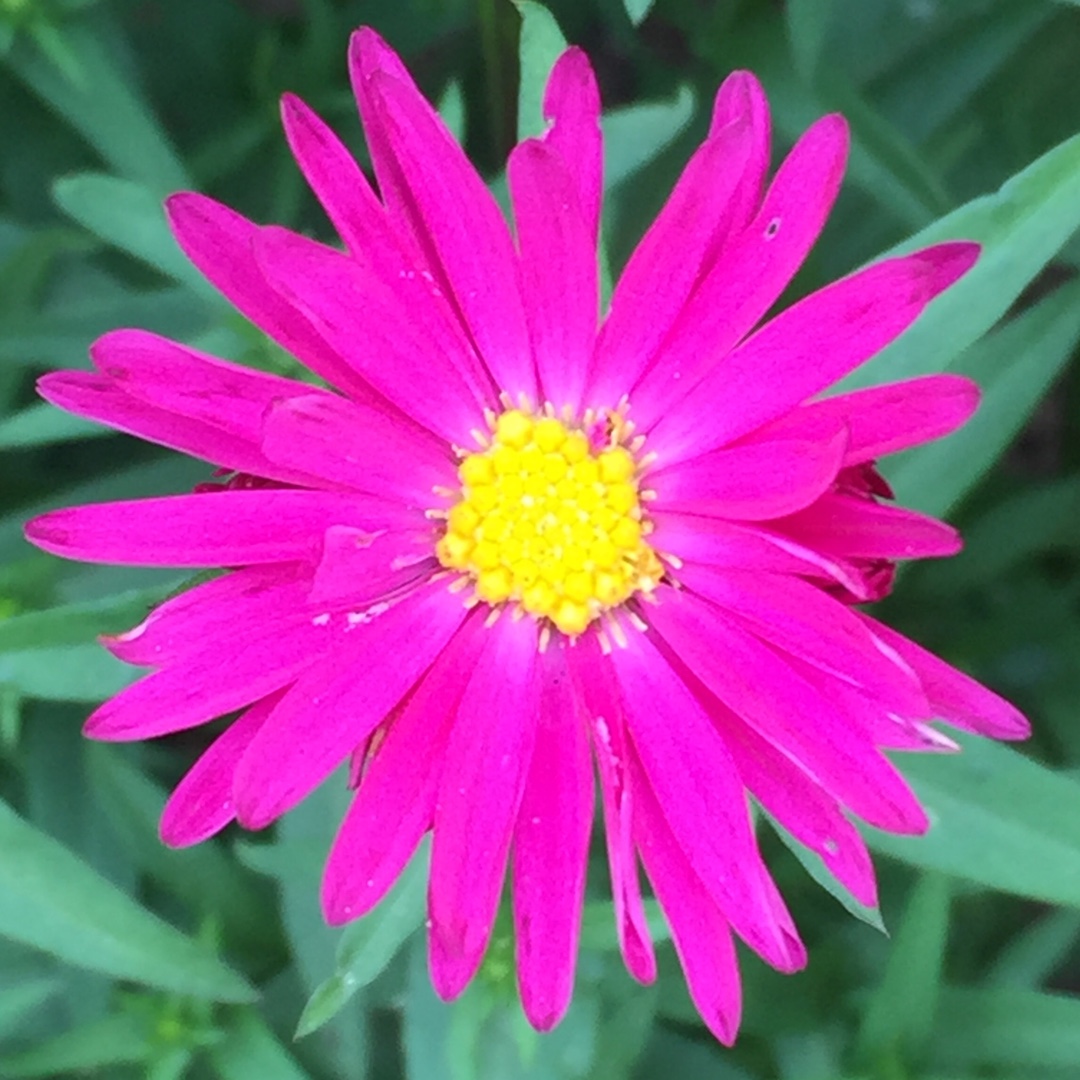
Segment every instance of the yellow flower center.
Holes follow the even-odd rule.
[[[457,472],[462,486],[459,500],[447,513],[446,530],[435,547],[441,565],[470,575],[478,599],[493,605],[511,602],[570,636],[580,635],[594,619],[639,592],[650,593],[665,573],[660,559],[645,539],[650,529],[641,507],[636,456],[614,436],[605,447],[595,453],[586,434],[553,417],[512,408],[495,418],[490,447],[464,457]]]

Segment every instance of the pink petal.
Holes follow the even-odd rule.
[[[424,834],[431,827],[449,732],[466,683],[464,673],[472,669],[484,639],[483,612],[472,612],[389,722],[388,733],[372,756],[332,847],[323,880],[322,903],[326,920],[335,926],[364,915],[378,903],[393,884]]]
[[[763,884],[745,793],[733,761],[717,731],[665,658],[643,635],[634,635],[627,648],[614,649],[611,658],[619,684],[631,740],[668,824],[692,867],[738,933],[772,965],[789,971],[800,965],[800,956],[772,907],[770,895]]]
[[[437,993],[447,1001],[461,992],[479,966],[492,929],[502,887],[510,843],[533,752],[539,700],[537,623],[530,619],[516,621],[504,615],[488,632],[488,639],[471,670],[449,740],[435,813],[429,899],[431,930],[429,941],[432,979]]]
[[[579,48],[571,47],[562,54],[553,66],[544,96],[543,113],[552,126],[544,136],[544,142],[559,154],[570,170],[577,189],[579,203],[594,251],[598,236],[603,186],[602,181],[602,139],[600,125],[600,97],[594,73],[585,53]]]
[[[430,529],[368,531],[346,526],[331,526],[325,534],[322,555],[315,569],[308,599],[314,604],[346,604],[352,607],[364,607],[373,602],[395,595],[414,584],[431,577],[439,568],[435,559]]]
[[[703,262],[730,225],[731,200],[744,171],[754,136],[745,115],[705,141],[691,158],[667,202],[631,256],[614,290],[610,311],[600,333],[588,378],[587,400],[596,406],[615,406],[635,382],[671,328],[695,286]]]
[[[980,389],[973,381],[960,376],[943,373],[875,387],[837,396],[802,406],[789,415],[792,421],[821,423],[842,422],[848,427],[849,441],[844,466],[864,463],[945,436],[963,425],[977,409]]]
[[[651,514],[655,528],[649,543],[666,556],[674,556],[678,563],[692,562],[719,568],[773,572],[834,580],[859,595],[859,584],[856,569],[825,557],[784,537],[746,523],[735,523],[711,517],[701,517],[664,511]]]
[[[300,100],[287,93],[282,100],[283,120],[293,153],[355,261],[373,273],[396,294],[417,333],[454,364],[481,405],[492,407],[498,403],[489,377],[442,289],[436,284],[428,266],[393,229],[385,209],[373,193],[365,175],[333,132]]]
[[[456,462],[448,445],[402,416],[390,411],[322,394],[291,398],[269,407],[264,416],[262,446],[267,457],[281,465],[319,477],[329,484],[350,488],[404,503],[422,511],[434,506],[434,486],[456,486]]]
[[[277,621],[266,626],[256,626],[230,640],[203,642],[203,649],[186,653],[170,666],[145,677],[100,706],[87,720],[83,732],[91,738],[120,741],[151,738],[197,726],[256,701],[290,684],[307,669],[320,661],[343,631],[342,620],[320,625],[306,618],[287,625]]]
[[[267,228],[261,233],[256,251],[269,281],[302,310],[339,354],[388,400],[413,419],[445,440],[465,444],[471,429],[483,425],[482,404],[453,360],[452,343],[430,341],[395,292],[371,271],[345,255],[283,229]]]
[[[710,1031],[725,1045],[733,1046],[741,1016],[741,988],[736,955],[728,921],[680,847],[641,768],[637,766],[634,781],[639,807],[635,820],[635,831],[649,877],[672,931],[673,940],[694,1003]]]
[[[421,249],[442,272],[435,275],[455,303],[480,355],[500,388],[516,398],[522,392],[535,402],[537,388],[519,282],[516,257],[507,227],[493,196],[433,109],[413,88],[387,73],[376,71],[369,79],[370,94],[406,186],[405,214],[412,219],[414,234],[424,239]]]
[[[979,251],[978,245],[957,242],[938,245],[908,256],[884,260],[831,285],[793,305],[712,368],[692,391],[684,384],[684,396],[664,412],[649,433],[649,447],[665,461],[700,455],[746,434],[781,415],[849,373],[901,334],[934,298],[972,267]]]
[[[819,550],[827,556],[840,558],[905,559],[948,556],[957,553],[962,545],[956,530],[941,521],[912,511],[876,503],[866,498],[830,492],[807,508],[772,523],[774,527],[787,533],[799,543]]]
[[[770,166],[771,146],[771,123],[769,107],[764,90],[757,78],[749,71],[735,71],[728,76],[719,88],[715,97],[709,133],[710,137],[717,135],[723,128],[743,117],[748,117],[753,138],[743,176],[732,197],[731,216],[731,231],[733,235],[745,228],[759,208],[764,184]]]
[[[702,701],[721,730],[745,785],[766,810],[797,840],[819,855],[824,864],[860,903],[872,907],[878,902],[872,862],[860,834],[844,816],[836,802],[804,769],[738,718],[715,699]]]
[[[224,468],[289,483],[315,484],[310,478],[269,462],[257,445],[211,425],[155,407],[129,395],[112,380],[95,373],[76,371],[59,371],[43,376],[38,383],[39,394],[47,401],[71,413],[104,423],[118,430],[197,457]]]
[[[921,716],[929,715],[926,699],[917,680],[907,667],[897,664],[878,647],[876,640],[851,609],[808,583],[784,575],[686,566],[679,573],[680,584],[724,609],[728,615],[763,640],[849,682],[859,684],[886,702],[891,710]]]
[[[739,236],[732,239],[686,306],[654,364],[632,393],[635,420],[644,429],[649,429],[673,403],[688,394],[700,379],[734,347],[772,307],[801,265],[817,239],[839,191],[848,149],[848,130],[842,116],[824,116],[802,136],[780,168],[757,215]],[[748,174],[753,170],[756,159],[752,153]]]
[[[918,833],[929,826],[924,811],[899,774],[859,730],[777,653],[735,625],[720,609],[687,591],[649,611],[649,621],[686,667],[739,718],[805,768],[828,792],[870,823],[892,832]]]
[[[163,810],[159,830],[162,841],[172,847],[184,847],[199,843],[220,831],[234,820],[235,812],[232,801],[232,779],[235,766],[281,695],[273,694],[252,706],[233,721],[199,758],[172,793]]]
[[[166,200],[166,212],[176,240],[190,260],[236,308],[306,366],[331,384],[359,399],[371,398],[371,390],[348,364],[338,356],[303,315],[283,299],[267,282],[255,260],[253,242],[260,228],[241,215],[205,196],[194,193],[179,193]]]
[[[248,828],[260,829],[294,806],[329,775],[382,722],[436,658],[464,620],[466,612],[460,601],[448,594],[445,581],[435,581],[390,605],[378,604],[365,611],[345,613],[346,629],[340,634],[331,653],[296,681],[260,730],[235,772],[234,791],[238,819]]]
[[[277,621],[293,622],[302,615],[311,580],[310,569],[300,564],[272,564],[241,568],[186,589],[154,609],[143,622],[129,631],[102,639],[103,644],[115,655],[127,663],[163,667],[203,650],[210,642],[233,639],[238,622],[260,628]]]
[[[370,530],[419,524],[414,513],[378,499],[356,494],[281,489],[277,490],[237,490],[105,503],[60,509],[31,520],[26,527],[27,538],[40,548],[63,557],[92,562],[153,566],[206,567],[293,561],[317,557],[326,529],[339,524]]]
[[[575,416],[580,414],[585,375],[596,332],[598,304],[597,248],[583,216],[577,186],[568,167],[557,153],[539,140],[527,140],[515,148],[509,159],[508,174],[518,235],[523,296],[543,398],[559,410],[568,405]]]
[[[859,613],[872,632],[895,650],[916,672],[929,698],[932,709],[945,720],[956,727],[999,739],[1020,740],[1030,736],[1030,725],[1024,716],[1007,701],[884,624],[863,614]]]
[[[535,746],[513,837],[513,899],[518,977],[524,1011],[535,1029],[548,1032],[564,1015],[572,996],[594,803],[594,787],[587,732],[578,714],[563,655],[565,649],[557,646],[542,657],[540,675],[540,705]]]
[[[647,486],[658,496],[652,506],[657,513],[672,511],[740,520],[766,520],[790,514],[809,505],[831,487],[843,460],[847,444],[847,432],[840,427],[830,438],[819,441],[785,440],[754,442],[715,451],[647,474]]]
[[[633,797],[628,775],[629,748],[621,703],[612,667],[601,651],[594,635],[585,635],[565,655],[580,706],[591,727],[593,746],[600,776],[606,839],[616,926],[621,952],[630,975],[645,985],[654,982],[657,974],[656,959],[642,900],[633,835]]]

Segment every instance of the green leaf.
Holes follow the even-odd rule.
[[[14,1080],[18,1078],[47,1077],[78,1071],[145,1062],[155,1050],[149,1032],[137,1018],[127,1014],[119,1014],[72,1029],[19,1053],[0,1059],[0,1076]]]
[[[809,80],[817,70],[829,25],[833,16],[834,0],[789,0],[785,6],[786,27],[792,55],[803,78]]]
[[[985,976],[986,985],[1027,989],[1035,989],[1064,962],[1080,934],[1080,911],[1062,910],[1049,913],[1026,926],[1006,943]]]
[[[102,240],[146,263],[164,275],[184,284],[202,297],[214,303],[221,303],[220,296],[187,259],[177,244],[169,228],[160,197],[140,182],[99,173],[83,173],[56,180],[53,185],[53,199],[63,211]]]
[[[373,982],[388,966],[414,931],[423,923],[425,915],[430,844],[425,842],[412,858],[389,893],[372,912],[353,923],[344,931],[338,947],[334,974],[317,988],[306,1005],[297,1027],[296,1038],[306,1036],[327,1022],[341,1010],[357,991]]]
[[[584,903],[580,940],[581,950],[611,951],[619,948],[613,901],[608,900],[592,900]],[[646,899],[643,904],[650,934],[656,944],[670,939],[670,929],[658,903],[653,899]]]
[[[97,19],[91,13],[66,21],[62,39],[71,63],[83,74],[76,82],[30,41],[17,40],[6,60],[16,75],[90,143],[120,174],[143,182],[159,196],[190,186],[185,169],[141,94],[127,77],[129,65],[122,62],[104,45],[104,36],[97,31]]]
[[[662,152],[683,131],[693,114],[695,102],[693,91],[688,86],[681,86],[674,100],[660,103],[644,103],[611,110],[602,117],[601,124],[604,136],[604,174],[605,190],[610,190],[627,179]]]
[[[901,504],[937,516],[945,515],[974,487],[1014,439],[1074,353],[1080,332],[1080,285],[1069,284],[966,351],[950,367],[950,371],[970,376],[983,386],[983,400],[977,413],[962,429],[945,439],[916,448],[886,467],[885,472]]]
[[[655,0],[623,0],[624,7],[631,22],[634,26],[640,25],[648,15],[654,5]]]
[[[1072,1074],[1080,1057],[1080,997],[1010,989],[973,989],[955,987],[947,989],[942,995],[932,1048],[933,1060],[938,1067],[962,1069],[1017,1066],[1024,1069],[1046,1067],[1067,1070],[1063,1076]]]
[[[890,956],[881,982],[867,1003],[857,1037],[857,1054],[868,1062],[900,1050],[908,1057],[920,1054],[932,1029],[941,980],[949,923],[949,889],[947,877],[931,872],[918,881],[911,894],[903,919],[893,940]]]
[[[116,633],[130,628],[145,619],[151,608],[163,598],[165,590],[158,588],[129,591],[100,599],[21,614],[0,621],[0,652],[33,650],[92,643],[98,635]]]
[[[532,0],[513,0],[521,16],[521,26],[519,50],[520,76],[518,99],[517,131],[519,140],[543,134],[547,127],[543,114],[543,97],[549,74],[556,60],[567,47],[567,43],[553,15],[543,5]]]
[[[1004,184],[998,193],[981,197],[945,216],[904,243],[892,253],[904,253],[947,240],[974,240],[984,248],[977,264],[964,278],[935,300],[911,329],[844,381],[847,389],[941,371],[996,323],[1080,225],[1080,134],[1050,151]]]
[[[96,643],[60,647],[5,651],[0,654],[0,683],[7,683],[27,697],[48,701],[82,702],[91,703],[102,701],[129,685],[138,677],[140,671],[118,660]]]
[[[114,434],[114,430],[103,425],[62,411],[47,403],[38,403],[27,407],[5,418],[0,420],[0,450],[24,449],[77,440],[106,437]]]
[[[820,856],[800,843],[770,815],[762,811],[762,815],[766,818],[781,840],[814,881],[831,895],[852,915],[884,934],[888,933],[882,920],[880,909],[876,907],[869,907],[859,902],[827,869]]]
[[[237,1018],[222,1041],[209,1049],[209,1057],[218,1076],[225,1080],[308,1080],[308,1075],[284,1048],[257,1013],[252,1010],[244,1010]]]
[[[249,1001],[256,995],[250,986],[216,957],[135,903],[56,841],[35,829],[0,801],[0,935],[39,948],[74,965],[167,990],[218,1001]]]
[[[920,868],[938,870],[1001,891],[1080,909],[1080,782],[1038,764],[1001,745],[959,732],[949,731],[964,751],[958,755],[905,755],[899,765],[929,813],[932,825],[923,837],[897,836],[866,827],[868,843],[876,850]]]
[[[0,989],[0,1038],[15,1029],[24,1018],[40,1009],[44,1003],[56,994],[62,987],[60,980],[52,976],[20,977],[13,985]]]

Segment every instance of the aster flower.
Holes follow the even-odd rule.
[[[861,903],[875,903],[874,870],[851,816],[896,833],[922,833],[927,815],[883,751],[950,748],[932,720],[999,738],[1023,738],[1027,723],[1009,704],[855,607],[888,593],[896,560],[953,554],[960,542],[949,525],[894,506],[874,460],[952,431],[974,411],[978,391],[968,380],[944,374],[825,398],[820,394],[896,337],[977,259],[977,246],[955,241],[876,263],[808,297],[756,329],[807,255],[837,195],[849,140],[843,119],[829,115],[808,129],[769,183],[769,109],[757,80],[739,71],[718,90],[710,130],[623,272],[606,315],[598,317],[597,233],[602,189],[598,91],[586,57],[572,47],[554,65],[544,102],[548,131],[515,147],[508,164],[516,241],[482,181],[393,52],[370,29],[353,37],[349,64],[378,184],[378,196],[333,133],[295,97],[283,99],[284,126],[297,161],[344,242],[344,251],[245,218],[200,194],[174,195],[167,210],[181,248],[234,305],[320,378],[320,387],[246,369],[136,329],[106,334],[90,350],[96,371],[49,374],[40,389],[57,406],[211,462],[232,476],[195,493],[58,510],[29,523],[31,541],[69,559],[228,570],[166,601],[138,627],[105,642],[120,659],[154,669],[90,716],[89,736],[117,740],[158,737],[240,711],[171,795],[160,828],[167,844],[195,844],[235,820],[253,830],[271,824],[349,759],[356,792],[326,865],[322,903],[332,924],[363,916],[382,898],[428,830],[433,831],[429,899],[430,970],[438,993],[452,999],[478,970],[510,872],[520,990],[528,1018],[542,1030],[558,1022],[570,1000],[598,773],[619,941],[630,973],[647,983],[657,970],[642,903],[639,860],[665,913],[697,1007],[718,1039],[733,1040],[741,1011],[735,935],[783,972],[802,967],[806,951],[756,846],[751,799],[811,850]]]

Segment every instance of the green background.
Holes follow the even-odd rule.
[[[468,1080],[680,1077],[725,1080],[1064,1080],[1080,1076],[1080,375],[1080,5],[1041,0],[561,0],[548,10],[522,0],[0,0],[0,1078],[51,1076]],[[986,392],[979,417],[953,437],[885,464],[902,501],[960,524],[968,546],[957,559],[906,569],[880,615],[1011,697],[1030,714],[1037,735],[1019,751],[965,738],[962,756],[901,761],[935,821],[928,838],[871,837],[882,880],[882,911],[861,910],[805,855],[765,828],[761,842],[811,950],[807,972],[783,978],[744,954],[745,1021],[735,1050],[716,1046],[694,1014],[669,944],[662,944],[659,983],[643,989],[622,970],[597,850],[574,1006],[555,1034],[537,1037],[519,1015],[507,931],[500,926],[481,975],[458,1003],[443,1007],[428,986],[423,949],[423,853],[377,912],[342,932],[322,925],[317,902],[319,869],[348,796],[339,777],[267,834],[233,832],[189,852],[167,851],[156,839],[156,814],[207,737],[199,731],[140,746],[90,745],[78,733],[88,711],[135,675],[95,644],[96,635],[128,627],[184,579],[174,575],[59,563],[24,544],[20,523],[32,513],[73,502],[189,490],[209,469],[37,404],[33,377],[49,369],[86,367],[89,341],[112,326],[143,326],[271,371],[292,367],[189,269],[166,231],[160,198],[181,187],[207,191],[257,219],[330,236],[290,157],[277,123],[278,94],[297,91],[366,159],[344,68],[348,31],[370,22],[400,51],[495,188],[512,141],[538,129],[542,80],[566,38],[589,50],[607,109],[605,244],[612,267],[621,266],[705,129],[713,90],[733,67],[754,69],[769,92],[780,150],[822,112],[843,110],[855,135],[846,188],[824,237],[786,299],[802,294],[894,247],[953,237],[983,242],[980,265],[852,384],[950,369],[972,375]]]

